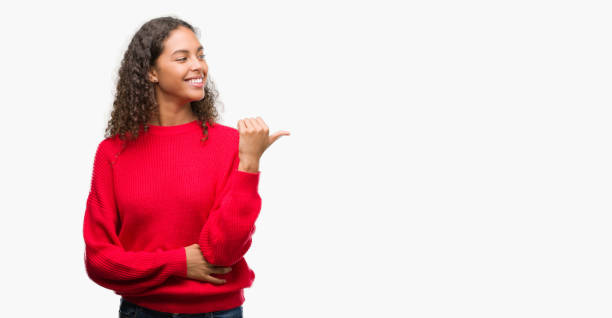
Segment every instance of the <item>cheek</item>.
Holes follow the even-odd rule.
[[[166,89],[172,91],[183,90],[188,86],[186,86],[188,83],[184,81],[184,73],[173,72],[172,74],[167,74],[166,80],[165,83],[165,87]]]

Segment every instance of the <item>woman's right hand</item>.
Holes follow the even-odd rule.
[[[185,247],[187,262],[187,277],[193,279],[209,282],[216,284],[221,284],[226,283],[226,280],[211,276],[210,274],[225,274],[231,271],[232,267],[226,267],[218,266],[208,263],[203,256],[199,244],[194,244]]]

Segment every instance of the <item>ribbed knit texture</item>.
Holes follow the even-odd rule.
[[[114,291],[128,301],[154,310],[173,313],[201,313],[229,309],[244,304],[243,288],[251,287],[255,276],[243,257],[251,245],[257,217],[261,209],[261,197],[257,194],[260,172],[254,173],[238,170],[238,158],[239,130],[218,123],[208,127],[208,141],[199,141],[203,136],[199,120],[184,124],[173,126],[150,126],[146,133],[141,126],[141,135],[124,148],[118,135],[100,141],[95,155],[90,191],[86,205],[83,227],[85,246],[84,260],[88,276],[97,284]],[[186,255],[184,247],[198,242],[205,260],[215,265],[232,266],[232,272],[211,275],[228,281],[220,285],[187,278]]]

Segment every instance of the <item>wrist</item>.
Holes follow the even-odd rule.
[[[240,158],[238,169],[245,172],[256,173],[259,171],[259,160],[251,158]]]

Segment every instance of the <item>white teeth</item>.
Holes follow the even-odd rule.
[[[193,83],[197,84],[202,83],[202,78],[197,78],[199,79],[195,79],[187,80],[191,83]]]

